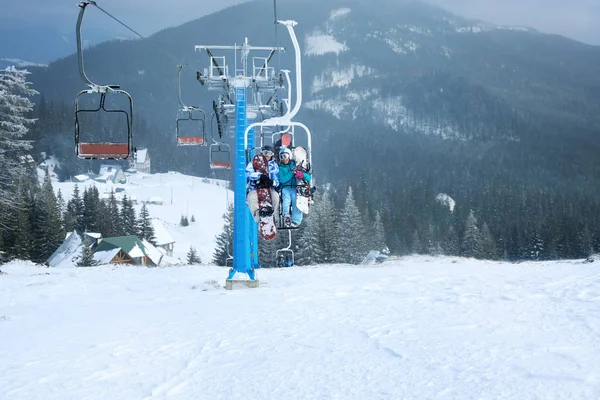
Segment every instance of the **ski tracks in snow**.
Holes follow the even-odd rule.
[[[595,265],[563,262],[514,264],[420,257],[387,263],[382,267],[325,266],[258,271],[262,288],[228,292],[213,283],[224,282],[225,270],[213,267],[164,269],[106,268],[50,272],[50,276],[17,276],[10,267],[0,289],[0,327],[0,360],[8,360],[0,364],[0,398],[20,400],[76,398],[126,400],[193,399],[471,399],[475,398],[530,399],[600,399],[600,310],[595,306],[600,297],[600,276]]]

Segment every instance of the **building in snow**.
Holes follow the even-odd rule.
[[[89,180],[89,176],[84,174],[79,174],[81,175],[78,175],[71,177],[71,182],[78,183],[84,182],[88,180]]]
[[[156,260],[152,259],[151,255],[153,251],[147,248],[137,236],[122,236],[118,237],[104,238],[97,247],[94,253],[94,260],[100,264],[128,264],[146,266],[156,266],[160,263],[160,259]]]
[[[81,236],[76,230],[67,234],[65,241],[59,247],[48,259],[45,263],[54,268],[76,267],[81,258],[84,243],[88,243],[88,246],[94,251],[102,240],[102,235],[99,233],[86,232]]]
[[[135,154],[135,157],[132,158],[130,162],[130,169],[149,174],[151,171],[151,162],[149,153],[147,149],[138,149]]]
[[[174,248],[175,240],[171,236],[160,220],[156,219],[151,220],[153,226],[156,246],[158,249],[163,251],[167,256],[172,257]]]
[[[159,205],[163,205],[164,203],[162,197],[158,196],[152,196],[142,203],[148,204]]]
[[[104,183],[111,182],[115,184],[123,184],[127,182],[127,179],[122,168],[118,165],[102,164],[98,175],[90,175],[92,179],[98,182]]]

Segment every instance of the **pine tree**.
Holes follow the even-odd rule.
[[[190,249],[188,253],[187,254],[187,260],[188,264],[192,265],[193,264],[199,264],[202,262],[200,257],[198,255],[195,248],[192,246],[190,246]]]
[[[449,226],[444,239],[443,244],[443,248],[444,254],[449,255],[456,256],[460,255],[460,243],[459,236],[454,227],[452,226]]]
[[[124,236],[132,236],[136,235],[136,220],[135,211],[131,202],[125,194],[122,201],[121,212],[121,218],[120,218],[122,230]]]
[[[190,221],[190,222],[194,223],[192,222],[196,222],[195,216],[193,215],[192,214]]]
[[[83,200],[84,207],[83,212],[83,223],[85,231],[90,232],[101,232],[101,221],[105,216],[100,213],[100,199],[99,192],[96,186],[93,186],[84,191]]]
[[[304,223],[301,230],[297,244],[297,250],[295,253],[295,265],[309,265],[316,264],[319,243],[318,242],[317,232],[318,218],[315,218],[314,211],[315,207],[313,207],[312,213],[304,219]]]
[[[29,126],[35,121],[25,116],[33,109],[33,104],[27,97],[37,94],[36,90],[31,89],[26,79],[29,72],[10,67],[0,71],[0,212],[0,228],[6,231],[15,228],[8,224],[7,218],[11,215],[17,215],[19,205],[13,201],[12,190],[15,183],[24,172],[24,170],[19,157],[24,155],[32,148],[31,144],[26,138]]]
[[[480,236],[480,240],[478,244],[477,255],[476,253],[477,258],[484,259],[497,259],[498,257],[496,246],[493,236],[487,224],[488,223],[484,223],[481,230]]]
[[[64,235],[61,226],[60,212],[58,202],[54,193],[49,173],[47,170],[41,192],[36,196],[36,211],[34,227],[34,241],[36,253],[34,261],[43,262],[59,247],[63,240]]]
[[[339,235],[335,255],[337,260],[348,263],[357,264],[363,260],[366,254],[366,233],[360,212],[354,200],[351,187],[349,186],[343,210],[340,215],[339,230]]]
[[[372,249],[385,253],[390,252],[388,248],[385,241],[385,233],[383,223],[380,216],[380,213],[377,211],[375,215],[375,219],[372,225],[372,229],[370,233],[369,232],[371,250]]]
[[[58,191],[57,197],[56,195],[57,200],[59,215],[60,220],[61,218],[61,228],[64,233],[64,224],[63,226],[64,220],[64,214],[66,211],[66,204],[64,198],[60,189]]]
[[[111,190],[107,206],[106,218],[110,221],[105,237],[116,237],[124,235],[124,230],[121,221],[118,204],[114,191],[115,190]]]
[[[480,239],[480,235],[479,230],[477,226],[477,220],[472,209],[470,212],[465,224],[465,230],[463,238],[462,247],[462,255],[465,257],[475,257],[477,254],[477,250],[479,246]]]
[[[88,267],[97,265],[97,261],[94,259],[93,252],[90,246],[90,242],[88,238],[86,237],[84,241],[83,247],[82,250],[81,258],[77,264],[78,267]]]
[[[186,227],[189,226],[189,221],[187,216],[183,216],[183,214],[180,219],[180,226]]]
[[[13,199],[16,206],[11,216],[10,220],[13,227],[8,242],[4,244],[9,246],[9,254],[20,259],[30,259],[33,252],[32,216],[35,205],[33,196],[30,192],[30,182],[25,176],[21,176],[15,188]]]
[[[411,245],[413,254],[425,254],[425,248],[419,234],[418,230],[415,230],[412,235]]]
[[[66,210],[63,215],[63,223],[65,232],[71,232],[74,230],[81,232],[83,232],[85,227],[83,218],[84,206],[83,199],[81,198],[78,185],[76,184],[73,191],[72,197],[67,203]]]
[[[149,243],[155,244],[156,242],[155,234],[154,230],[149,214],[146,204],[143,204],[140,213],[139,218],[137,222],[137,236],[141,239],[146,239]]]
[[[323,263],[328,263],[343,262],[343,260],[336,257],[337,246],[339,234],[337,212],[327,190],[320,196],[315,196],[314,212],[311,217],[313,220],[317,245],[314,256],[314,263],[318,264]]]
[[[228,258],[233,254],[233,221],[234,217],[233,212],[233,205],[230,204],[227,211],[223,216],[224,222],[223,230],[216,238],[216,245],[212,262],[217,265],[226,267]]]

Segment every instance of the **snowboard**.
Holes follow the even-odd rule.
[[[257,183],[257,192],[260,220],[258,226],[259,234],[266,240],[274,239],[277,233],[275,215],[271,195],[271,186],[263,187]],[[263,175],[269,177],[269,171],[268,162],[263,154],[257,154],[253,159],[252,164],[255,171],[259,172]]]
[[[296,201],[296,207],[304,214],[309,214],[309,203],[311,200],[311,191],[310,182],[304,179],[297,179],[296,194],[297,192]],[[307,159],[307,150],[300,145],[292,150],[292,158],[296,163],[296,169],[303,172],[310,172],[310,164]]]

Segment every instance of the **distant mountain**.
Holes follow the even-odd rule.
[[[11,64],[11,60],[24,60],[29,63],[46,64],[57,59],[73,54],[76,50],[75,25],[77,20],[67,21],[58,29],[55,24],[51,25],[37,24],[17,21],[13,21],[0,17],[0,67]],[[83,35],[84,46],[93,45],[116,38],[120,35],[114,30],[104,29],[86,28]]]
[[[457,212],[464,221],[472,208],[484,214],[495,235],[512,215],[512,209],[520,204],[519,196],[550,200],[527,214],[527,223],[544,224],[545,219],[557,220],[575,203],[595,206],[600,183],[600,141],[600,48],[526,29],[499,26],[471,21],[418,1],[305,0],[278,3],[278,18],[298,20],[297,32],[303,52],[304,107],[298,117],[313,130],[315,174],[321,182],[335,182],[360,188],[357,198],[362,207],[375,207],[384,204],[409,204],[413,214],[427,218],[427,201],[438,193],[447,193],[457,202]],[[272,3],[266,1],[242,4],[156,34],[145,40],[107,42],[90,48],[84,56],[89,77],[98,83],[118,83],[135,98],[136,115],[171,138],[177,106],[176,63],[186,63],[183,94],[187,102],[209,109],[215,94],[198,85],[194,72],[209,67],[206,54],[194,52],[194,44],[240,44],[247,36],[251,44],[292,46],[285,30],[280,27],[276,36],[272,21]],[[30,80],[47,99],[71,102],[77,92],[85,87],[78,74],[76,57],[72,55],[35,70]],[[404,209],[389,209],[389,223],[412,226],[408,231],[430,229],[408,220]],[[169,159],[169,168],[177,169],[189,167],[172,150],[163,146],[161,154]],[[292,50],[272,59],[274,66],[294,70]],[[568,196],[565,207],[552,216],[548,210],[557,205],[555,196]],[[144,132],[138,132],[138,141],[148,140]],[[400,236],[399,243],[409,242],[411,237]],[[194,172],[208,174],[206,165]],[[507,239],[510,226],[501,229]]]

